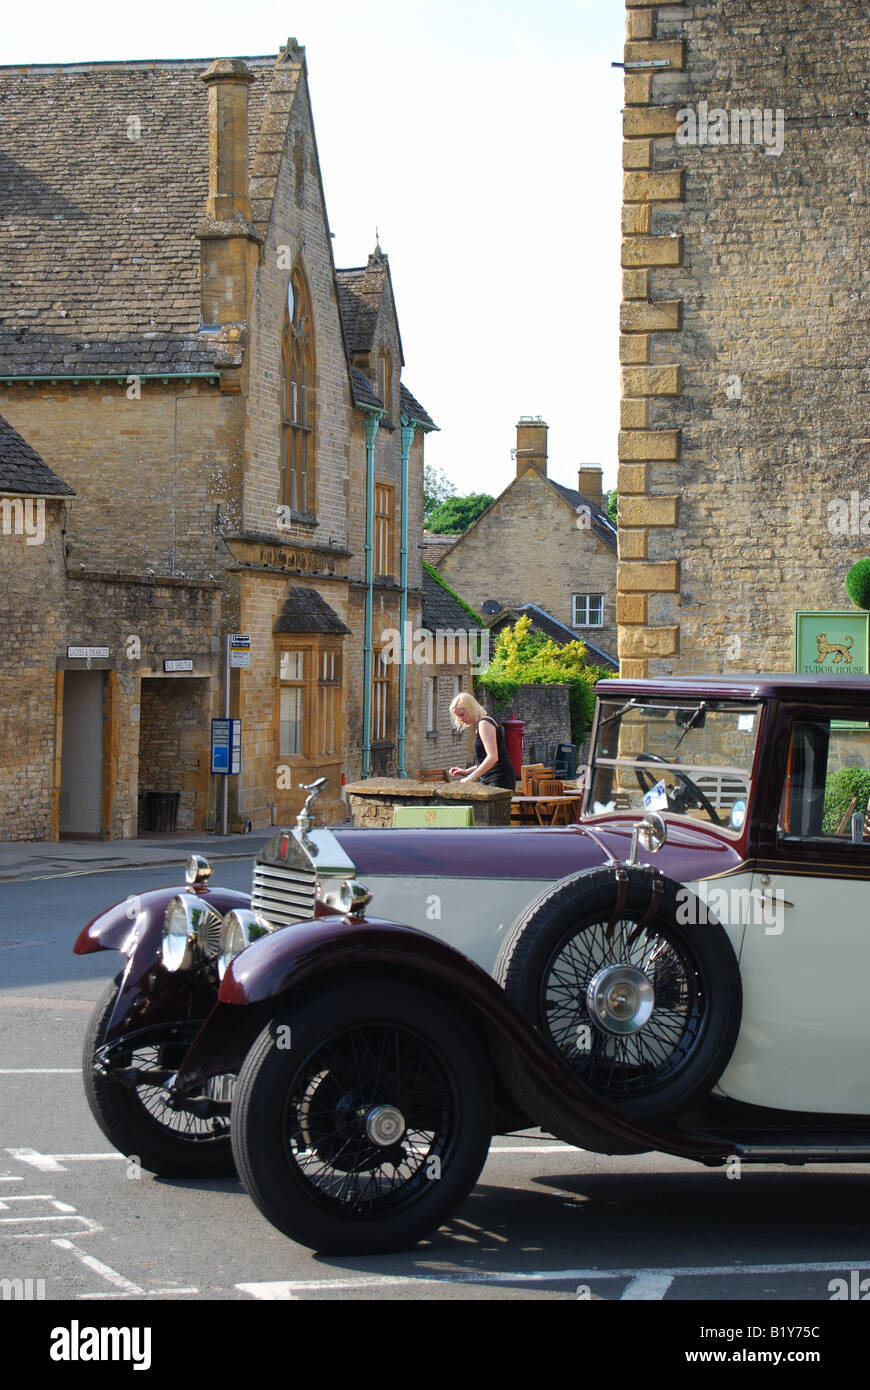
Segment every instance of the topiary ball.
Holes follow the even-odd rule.
[[[855,605],[864,609],[870,609],[870,558],[864,558],[852,566],[847,575],[845,588],[848,596]]]

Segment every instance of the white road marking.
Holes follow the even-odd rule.
[[[0,1075],[73,1075],[77,1076],[81,1075],[81,1068],[0,1068]]]
[[[64,1172],[69,1171],[51,1156],[42,1154],[32,1148],[6,1148],[7,1154],[21,1162],[26,1163],[42,1172]]]
[[[515,1154],[532,1153],[536,1154],[553,1153],[582,1153],[586,1151],[570,1145],[552,1144],[545,1144],[533,1145],[504,1146],[491,1146],[488,1154]]]
[[[4,1175],[0,1175],[0,1182],[22,1182],[23,1180],[22,1176]]]
[[[0,1210],[11,1210],[11,1203],[34,1201],[46,1201],[57,1211],[68,1213],[74,1213],[76,1208],[47,1194],[24,1194],[22,1195],[8,1195],[0,1201]]]
[[[82,1264],[102,1277],[116,1288],[126,1293],[134,1295],[142,1295],[145,1291],[133,1282],[129,1280],[107,1265],[86,1253],[68,1239],[55,1239],[51,1242],[58,1248],[70,1251]]]
[[[112,1161],[127,1162],[126,1157],[117,1152],[44,1154],[31,1148],[6,1148],[7,1154],[43,1172],[49,1173],[68,1172],[67,1163],[81,1161]]]
[[[638,1271],[621,1295],[621,1301],[657,1301],[662,1300],[673,1282],[674,1275],[648,1270]]]
[[[412,1276],[372,1275],[330,1280],[295,1280],[235,1284],[236,1288],[258,1299],[293,1299],[295,1295],[320,1291],[335,1291],[380,1286],[385,1287],[426,1283],[487,1285],[552,1282],[574,1282],[627,1279],[630,1283],[642,1278],[652,1290],[652,1280],[658,1281],[659,1297],[663,1296],[662,1281],[685,1277],[712,1277],[734,1275],[755,1275],[841,1272],[846,1268],[860,1268],[870,1264],[870,1255],[845,1257],[839,1261],[783,1263],[779,1264],[682,1267],[655,1269],[573,1269],[485,1272],[450,1271],[425,1273]]]
[[[179,1287],[181,1288],[144,1290],[139,1296],[146,1298],[151,1297],[165,1299],[172,1295],[185,1295],[198,1296],[202,1293],[199,1288],[193,1287]],[[126,1290],[103,1290],[75,1295],[77,1300],[88,1301],[99,1299],[103,1300],[120,1299],[135,1296]]]

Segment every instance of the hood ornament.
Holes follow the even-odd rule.
[[[309,809],[319,794],[323,787],[327,785],[328,779],[320,778],[309,784],[301,784],[303,789],[309,793],[296,820],[296,829],[304,837],[312,827],[312,819],[309,813]]]

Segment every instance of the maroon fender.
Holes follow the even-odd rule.
[[[688,1158],[721,1160],[734,1151],[730,1146],[676,1131],[659,1132],[623,1119],[602,1105],[599,1097],[584,1085],[487,973],[459,952],[423,932],[380,919],[332,918],[293,925],[254,943],[233,962],[222,982],[218,1003],[191,1048],[178,1075],[179,1089],[194,1090],[209,1076],[238,1069],[258,1033],[290,999],[308,1001],[332,985],[352,980],[364,990],[367,979],[396,978],[431,990],[465,1018],[475,1032],[515,1107],[531,1121],[581,1147],[610,1153],[660,1150]]]
[[[131,896],[95,917],[80,933],[74,945],[74,953],[85,954],[101,950],[118,950],[128,957],[118,995],[104,1038],[106,1045],[128,1035],[132,1040],[156,1025],[207,1018],[217,999],[217,971],[193,970],[170,972],[162,965],[161,948],[165,911],[170,900],[180,893],[195,893],[222,915],[233,907],[250,907],[250,896],[218,887],[203,891],[180,885]]]

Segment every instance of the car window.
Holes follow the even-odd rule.
[[[780,838],[803,840],[826,840],[843,844],[870,844],[870,723],[808,718],[796,720],[793,724],[780,803],[778,830]]]
[[[759,702],[703,699],[634,698],[623,702],[601,701],[583,815],[588,817],[620,810],[669,812],[711,824],[739,836],[746,821],[755,751],[761,722],[761,707]]]

